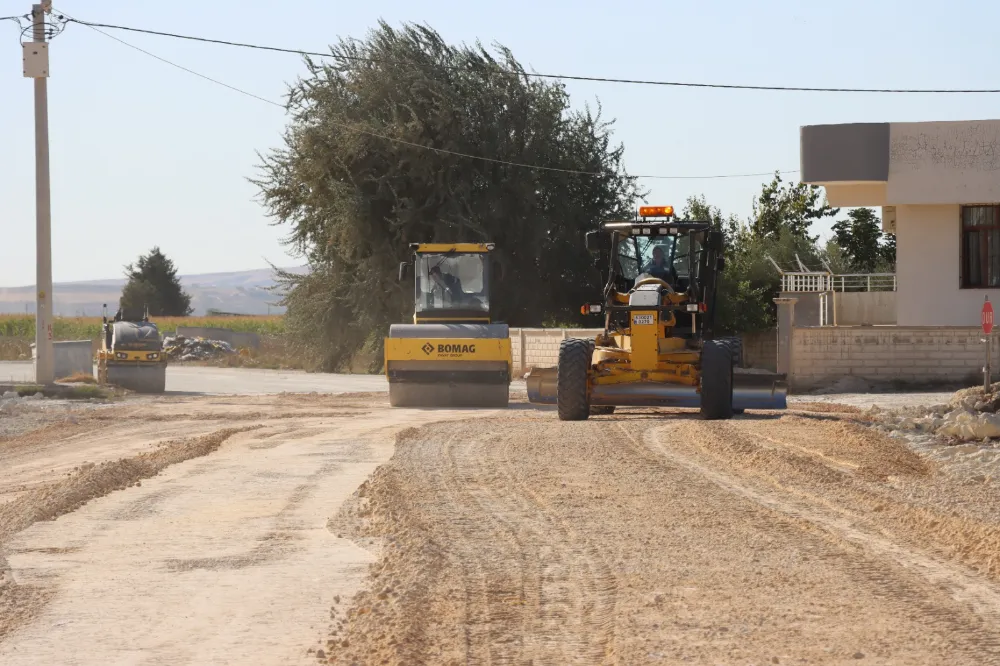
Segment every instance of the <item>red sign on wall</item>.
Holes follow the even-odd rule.
[[[984,334],[988,335],[992,332],[994,321],[994,310],[986,295],[986,299],[983,306],[981,316],[981,323]]]

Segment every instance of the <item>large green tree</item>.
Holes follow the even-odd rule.
[[[839,249],[850,270],[856,272],[888,272],[894,270],[896,249],[894,235],[882,233],[881,220],[873,209],[861,207],[852,209],[848,214],[847,219],[840,220],[833,225],[833,241]]]
[[[141,255],[135,263],[126,266],[126,276],[128,280],[124,288],[119,304],[121,308],[140,309],[147,307],[151,316],[189,316],[193,311],[190,305],[190,296],[183,291],[173,262],[163,254],[158,247],[154,247],[148,254]]]
[[[405,321],[412,313],[412,283],[396,283],[396,262],[408,259],[410,242],[493,241],[505,278],[492,289],[494,316],[513,325],[539,325],[554,318],[570,321],[578,317],[578,305],[594,297],[602,282],[583,244],[583,233],[602,220],[632,213],[640,193],[622,165],[622,146],[612,144],[610,124],[588,109],[573,110],[563,84],[530,78],[508,48],[449,45],[429,27],[410,25],[395,29],[382,22],[364,41],[344,40],[330,48],[334,57],[320,64],[307,59],[308,75],[290,87],[288,106],[291,118],[281,147],[263,156],[256,184],[274,221],[289,228],[288,242],[309,261],[308,275],[283,275],[287,327],[294,341],[326,370],[344,368],[359,350],[378,351],[391,323]]]

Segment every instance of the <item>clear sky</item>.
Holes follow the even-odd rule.
[[[765,1],[617,0],[508,0],[498,2],[384,0],[377,2],[330,0],[237,1],[63,0],[54,6],[79,19],[318,51],[342,36],[362,37],[381,18],[395,25],[405,21],[428,23],[451,42],[503,42],[526,65],[539,72],[704,82],[851,87],[1000,87],[997,73],[999,5],[978,0],[941,3],[918,0]],[[120,277],[123,266],[157,243],[185,274],[296,264],[279,242],[286,231],[269,225],[250,182],[259,152],[277,145],[285,120],[283,110],[195,77],[136,52],[85,27],[71,24],[51,45],[50,112],[54,280],[59,281]],[[734,174],[798,168],[799,126],[831,122],[949,120],[1000,117],[1000,95],[894,95],[752,92],[568,82],[574,105],[601,102],[606,117],[616,119],[616,138],[625,144],[627,168],[634,173],[676,175]],[[17,25],[7,20],[0,29],[0,287],[34,283],[34,175],[32,83],[22,77]],[[280,101],[287,82],[304,73],[300,57],[117,32],[116,36],[170,60],[253,93]],[[764,177],[708,180],[646,180],[650,204],[681,206],[688,195],[703,194],[726,212],[746,216]],[[28,0],[0,0],[0,16],[28,12]]]

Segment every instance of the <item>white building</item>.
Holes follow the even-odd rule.
[[[995,303],[1000,296],[1000,120],[977,121],[904,123],[870,123],[806,126],[801,128],[801,175],[803,182],[824,186],[831,205],[838,207],[882,207],[884,229],[897,235],[897,270],[896,322],[898,326],[978,326],[985,294]]]

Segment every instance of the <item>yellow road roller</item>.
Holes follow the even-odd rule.
[[[163,341],[156,325],[149,321],[148,309],[138,310],[120,308],[110,320],[107,315],[107,306],[104,307],[101,343],[97,355],[98,383],[104,385],[110,384],[141,393],[164,393],[167,359],[163,349]]]
[[[390,405],[396,407],[463,407],[504,408],[508,406],[512,367],[511,343],[507,324],[492,322],[490,302],[490,282],[493,265],[490,254],[494,249],[494,243],[416,243],[409,245],[414,258],[399,265],[399,281],[405,280],[412,269],[415,286],[415,304],[412,324],[393,324],[384,343],[385,370],[389,384]]]

